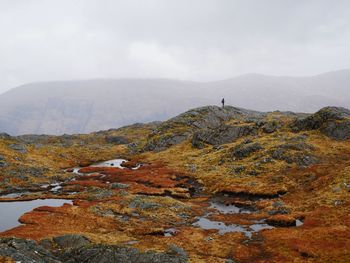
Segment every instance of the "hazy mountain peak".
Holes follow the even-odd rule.
[[[260,111],[271,111],[275,110],[305,112],[313,112],[325,106],[331,105],[349,107],[350,103],[350,69],[345,69],[308,77],[281,77],[250,73],[226,80],[204,83],[200,82],[165,79],[99,79],[29,83],[13,89],[0,96],[0,131],[12,134],[39,133],[55,134],[72,133],[81,133],[118,127],[137,122],[146,122],[158,120],[164,120],[193,108],[212,104],[220,106],[221,99],[225,97],[226,103],[238,107],[252,109]]]

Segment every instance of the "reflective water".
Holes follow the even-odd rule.
[[[120,165],[123,163],[128,161],[124,159],[112,159],[114,160],[110,160],[102,162],[95,164],[89,166],[94,167],[116,167],[122,169],[124,169],[125,168]]]
[[[240,208],[232,204],[226,204],[218,202],[210,202],[210,207],[215,209],[222,214],[239,214],[237,213],[244,214],[249,214],[253,211],[248,209],[242,208]]]
[[[28,201],[6,202],[0,202],[0,232],[7,230],[20,225],[18,221],[19,217],[25,213],[31,211],[35,208],[42,206],[52,206],[56,207],[61,206],[65,203],[72,204],[72,200],[60,199],[40,199],[36,200]]]
[[[246,237],[251,238],[253,233],[258,232],[265,229],[273,229],[274,227],[267,224],[263,223],[256,222],[255,224],[251,225],[229,224],[226,224],[222,222],[218,221],[214,221],[204,217],[199,217],[199,220],[194,223],[193,222],[193,226],[197,226],[203,229],[208,230],[212,229],[217,230],[218,230],[219,234],[223,234],[231,232],[239,232],[243,233]]]

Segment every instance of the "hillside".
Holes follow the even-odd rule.
[[[161,79],[122,79],[71,81],[34,83],[21,86],[0,95],[0,130],[14,135],[23,134],[46,134],[83,133],[118,127],[138,122],[161,121],[181,113],[187,109],[209,104],[219,104],[223,96],[228,103],[241,107],[264,111],[280,110],[287,111],[313,112],[322,107],[329,105],[341,106],[346,107],[350,105],[350,70],[342,70],[309,77],[279,77],[254,74],[248,74],[226,80],[207,83]]]
[[[56,207],[45,205],[23,214],[18,221],[22,224],[0,232],[0,260],[58,262],[99,262],[102,256],[107,263],[122,259],[126,262],[238,262],[350,262],[350,110],[339,107],[325,107],[314,113],[262,112],[227,106],[223,109],[214,105],[192,109],[165,121],[134,125],[87,134],[56,136],[40,135],[12,136],[0,134],[0,205],[39,199],[62,199],[66,204]]]

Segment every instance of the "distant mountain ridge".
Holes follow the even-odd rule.
[[[221,81],[205,82],[184,81],[167,79],[102,79],[71,81],[64,81],[33,83],[20,86],[0,95],[0,131],[9,133],[13,135],[24,134],[49,134],[82,133],[118,127],[138,122],[146,122],[167,119],[191,108],[212,104],[219,104],[223,96],[229,105],[262,111],[282,110],[284,111],[313,112],[328,105],[350,107],[350,70],[341,70],[308,77],[302,77],[272,76],[256,74],[247,74]]]

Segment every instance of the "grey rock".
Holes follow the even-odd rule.
[[[300,167],[307,167],[313,164],[319,163],[318,162],[318,160],[315,155],[311,152],[315,150],[315,148],[314,147],[310,145],[303,142],[298,142],[292,143],[292,139],[291,141],[280,145],[276,147],[271,151],[270,150],[270,155],[273,159],[278,160],[282,160],[290,164],[295,163]]]
[[[331,122],[326,125],[328,126],[323,127],[321,130],[322,133],[331,138],[337,140],[346,140],[350,139],[350,120],[346,121],[338,122]]]
[[[113,183],[110,185],[112,189],[125,189],[129,187],[129,186],[128,184],[120,183]]]
[[[277,201],[273,203],[272,206],[276,208],[277,207],[281,207],[285,205],[286,204],[282,201]]]
[[[186,257],[188,256],[186,252],[183,248],[179,247],[174,244],[172,244],[169,246],[169,250],[170,254],[171,252],[175,254],[179,255],[184,258],[188,258]]]
[[[304,130],[313,130],[320,129],[321,132],[327,136],[333,139],[340,140],[346,140],[350,139],[350,110],[340,107],[326,107],[315,113],[305,118],[298,119],[291,124],[291,129],[296,132]]]
[[[118,144],[116,145],[124,144],[128,144],[129,142],[125,137],[121,136],[106,136],[105,138],[106,142],[113,144]]]
[[[170,263],[183,263],[188,262],[188,257],[186,252],[181,248],[174,245],[170,245],[168,252],[156,252],[152,251],[142,252],[135,248],[130,247],[103,245],[92,245],[84,236],[76,235],[63,235],[65,236],[55,237],[51,240],[47,239],[42,241],[40,245],[36,244],[33,240],[29,240],[13,238],[0,238],[0,255],[11,258],[15,261],[19,262],[34,263],[62,263],[60,262],[71,263],[85,262],[94,263],[161,263],[165,262]]]
[[[115,195],[115,192],[111,190],[108,190],[99,188],[95,188],[92,192],[92,196],[90,197],[94,200],[97,200],[111,197],[111,196]]]
[[[241,159],[245,158],[258,151],[263,149],[263,147],[258,143],[250,143],[248,144],[241,144],[236,146],[232,149],[230,150],[230,154],[229,152],[231,158],[240,159]]]
[[[147,200],[148,198],[140,196],[137,196],[131,200],[128,206],[130,208],[134,208],[144,210],[150,209],[154,209],[160,207],[160,204],[152,202]]]
[[[298,119],[294,122],[293,122],[291,126],[292,130],[296,131],[307,130],[312,130],[321,128],[323,125],[329,121],[339,120],[343,120],[345,118],[350,117],[350,110],[340,107],[326,107],[313,114],[304,118]]]
[[[266,133],[272,133],[278,130],[281,126],[281,124],[276,121],[266,122],[262,127],[262,130]]]
[[[145,151],[154,151],[158,152],[166,149],[174,145],[180,144],[181,143],[187,139],[188,139],[189,135],[189,133],[185,133],[179,134],[171,133],[173,134],[166,134],[158,136],[154,136],[149,139],[144,148]]]
[[[11,149],[24,154],[27,153],[27,150],[25,146],[20,144],[10,144],[8,147]]]
[[[232,172],[231,173],[235,174],[239,174],[245,171],[246,169],[246,167],[242,165],[237,165],[239,166],[234,166],[230,169],[232,169]]]
[[[5,162],[5,157],[2,155],[0,155],[0,168],[8,166],[7,162]]]
[[[207,129],[199,131],[193,134],[192,143],[193,147],[200,148],[204,146],[204,144],[216,145],[220,145],[232,142],[242,137],[249,135],[256,135],[258,130],[254,124],[252,125],[235,126],[227,125],[222,125],[214,129]]]
[[[58,236],[53,238],[53,241],[62,249],[73,248],[77,248],[90,244],[90,241],[85,237],[81,235],[73,234],[66,234],[68,235]]]
[[[0,133],[0,139],[10,139],[11,137],[9,134],[5,133]]]
[[[10,258],[17,262],[36,263],[57,263],[62,262],[58,258],[54,256],[51,252],[45,249],[41,246],[37,244],[32,240],[28,240],[15,238],[0,238],[0,255],[6,257]]]
[[[114,246],[104,245],[92,245],[94,246],[84,247],[70,251],[66,253],[61,256],[62,261],[69,263],[87,262],[92,263],[161,263],[165,262],[170,263],[184,263],[188,261],[188,257],[183,255],[178,254],[171,251],[167,253],[155,252],[154,251],[140,252],[138,249],[129,247]]]

